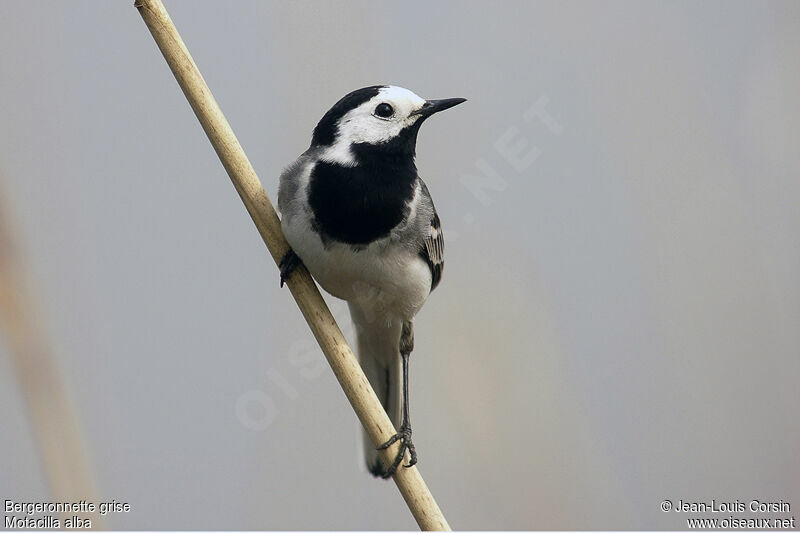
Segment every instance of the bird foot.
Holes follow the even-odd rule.
[[[285,282],[291,274],[302,262],[301,260],[292,249],[289,249],[279,263],[280,275],[280,287],[283,287]]]
[[[379,450],[386,449],[394,443],[399,440],[401,444],[397,454],[392,464],[382,476],[385,479],[393,476],[402,461],[407,449],[410,456],[409,462],[404,467],[409,468],[417,463],[417,456],[415,448],[411,438],[412,434],[411,424],[403,423],[399,429],[398,433],[393,436],[386,442],[376,448]]]

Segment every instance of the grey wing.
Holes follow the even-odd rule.
[[[444,265],[444,237],[439,217],[435,209],[429,192],[425,183],[420,180],[422,186],[423,202],[429,206],[429,210],[425,209],[420,209],[421,213],[426,213],[429,218],[427,223],[423,222],[423,234],[425,235],[422,246],[419,253],[429,266],[432,275],[431,288],[432,292],[440,282]]]
[[[279,180],[278,203],[278,209],[283,217],[294,215],[299,208],[296,203],[301,200],[298,196],[298,192],[302,182],[306,177],[308,170],[309,162],[308,151],[300,156],[282,172]]]

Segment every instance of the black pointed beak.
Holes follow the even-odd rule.
[[[453,107],[466,101],[466,98],[450,98],[448,99],[430,100],[426,101],[421,108],[410,114],[413,115],[420,115],[424,117],[427,117],[433,114]]]

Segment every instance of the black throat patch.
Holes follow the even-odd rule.
[[[412,156],[387,157],[383,154],[368,155],[362,153],[357,157],[358,165],[351,167],[321,161],[317,162],[310,176],[308,198],[315,220],[315,227],[325,240],[333,240],[353,245],[365,245],[384,237],[407,216],[409,208],[408,204],[413,197],[417,179],[417,172]]]

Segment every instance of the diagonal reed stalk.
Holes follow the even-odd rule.
[[[12,230],[8,210],[0,205],[0,326],[21,391],[25,400],[43,468],[52,497],[56,502],[96,502],[95,488],[81,429],[70,396],[58,369],[57,361],[45,338],[29,280],[24,268],[20,250]],[[83,519],[90,518],[94,529],[103,527],[99,515],[75,513]]]
[[[290,248],[282,233],[278,216],[259,179],[160,0],[135,0],[135,5],[172,71],[247,209],[273,258],[277,264]],[[295,270],[287,281],[291,292],[361,423],[375,444],[387,441],[396,431],[373,390],[307,270],[303,267]],[[420,528],[424,530],[449,530],[448,524],[416,467],[398,469],[394,480]],[[398,451],[399,442],[383,451],[383,461],[391,461]]]

